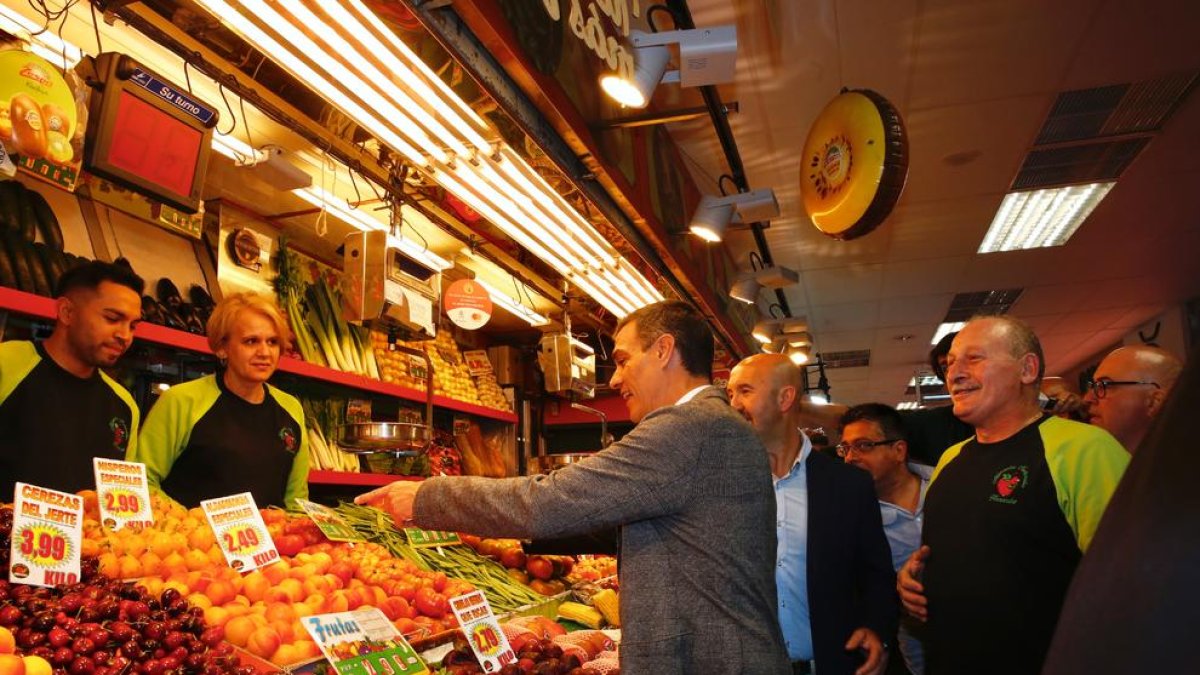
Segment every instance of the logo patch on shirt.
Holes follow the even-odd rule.
[[[125,449],[129,436],[129,430],[125,420],[119,417],[114,417],[109,421],[109,426],[113,439],[113,448]]]
[[[286,450],[289,452],[296,452],[297,440],[295,433],[292,428],[284,426],[279,433],[279,437],[282,441]]]
[[[995,502],[1007,504],[1016,504],[1020,493],[1025,487],[1028,481],[1029,471],[1027,465],[1014,465],[1006,468],[997,473],[993,478],[994,494],[990,495],[989,500]]]

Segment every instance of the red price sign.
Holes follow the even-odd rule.
[[[142,507],[142,502],[138,495],[129,490],[119,489],[106,491],[104,495],[105,509],[109,512],[120,517],[132,517],[138,514]]]
[[[259,547],[261,539],[256,527],[249,525],[238,525],[223,532],[222,535],[226,549],[235,554],[249,552]]]
[[[63,562],[71,552],[70,544],[66,533],[52,526],[39,524],[26,526],[16,533],[14,537],[19,543],[19,552],[32,563],[44,567],[53,567]]]

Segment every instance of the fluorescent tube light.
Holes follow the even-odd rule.
[[[548,325],[549,321],[546,317],[525,306],[519,301],[477,278],[473,281],[487,291],[492,301],[514,315],[524,320],[532,326]]]
[[[947,334],[959,331],[965,326],[965,322],[954,322],[950,323],[943,323],[939,325],[931,341],[930,345],[936,345]]]
[[[0,29],[29,41],[31,51],[54,65],[71,69],[79,62],[84,54],[80,48],[58,37],[52,29],[46,29],[41,25],[13,9],[0,3]]]
[[[895,406],[897,410],[910,410],[917,409],[919,406],[918,402],[914,401],[901,401]]]
[[[1008,193],[1003,200],[978,250],[979,254],[995,252],[1057,246],[1064,245],[1112,188],[1116,182],[1105,182]]]

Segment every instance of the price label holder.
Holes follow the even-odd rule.
[[[303,499],[297,499],[296,501],[325,536],[332,541],[353,542],[365,541],[364,537],[358,533],[341,518],[340,514],[332,508]]]
[[[409,546],[415,548],[436,548],[439,554],[444,555],[442,547],[464,544],[458,534],[454,532],[438,531],[433,531],[410,527],[404,529]]]
[[[82,537],[83,497],[23,483],[17,482],[15,486],[14,518],[12,527],[9,578],[10,582],[48,587],[77,583],[80,576],[80,554]]]
[[[230,496],[202,501],[201,505],[229,566],[234,570],[245,573],[278,561],[279,556],[251,493],[246,492]]]
[[[339,675],[416,675],[428,673],[428,669],[402,635],[378,608],[363,608],[355,611],[307,616],[300,621]]]
[[[469,375],[476,376],[492,373],[493,369],[491,363],[485,350],[469,350],[462,353],[468,367]]]
[[[497,672],[506,665],[514,663],[517,659],[498,622],[486,598],[481,591],[477,590],[467,594],[451,598],[449,604],[471,648],[485,673]]]
[[[110,531],[116,531],[128,526],[144,527],[153,524],[153,517],[145,465],[141,463],[129,462],[97,458],[93,458],[97,494],[102,525]]]

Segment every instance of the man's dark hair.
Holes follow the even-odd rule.
[[[845,427],[852,423],[862,421],[874,422],[879,425],[881,431],[887,439],[907,440],[906,432],[901,415],[894,407],[881,403],[867,403],[851,407],[843,414],[839,421],[839,433],[843,432]]]
[[[145,281],[135,273],[128,266],[98,261],[89,261],[65,272],[58,281],[54,297],[62,297],[73,291],[82,289],[91,290],[97,289],[101,283],[105,281],[125,286],[141,296],[145,287]]]
[[[1024,321],[1014,316],[1002,314],[1000,315],[978,315],[972,318],[971,321],[992,319],[1003,323],[1009,328],[1011,353],[1016,358],[1020,358],[1027,354],[1031,353],[1036,356],[1038,363],[1036,383],[1040,383],[1043,378],[1045,370],[1045,357],[1040,341],[1033,329]]]
[[[680,301],[664,301],[645,306],[626,316],[617,323],[616,333],[629,324],[636,322],[636,329],[643,349],[649,349],[650,345],[663,334],[669,334],[673,336],[685,370],[690,374],[711,379],[715,344],[712,332],[703,316],[690,304]]]
[[[939,340],[929,354],[929,362],[933,372],[942,382],[947,384],[945,368],[939,363],[939,359],[948,355],[954,338],[957,334],[957,331],[946,334]]]

